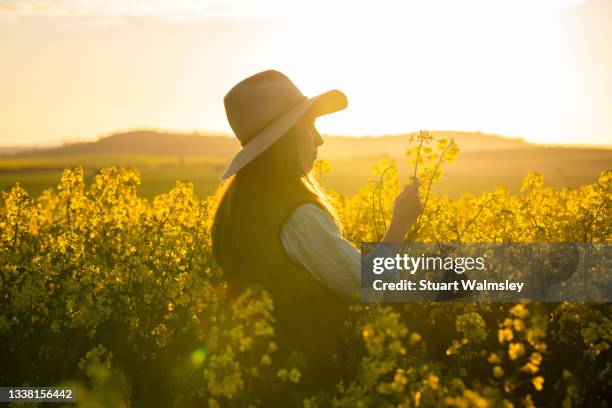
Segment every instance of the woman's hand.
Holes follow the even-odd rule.
[[[418,191],[420,183],[419,178],[414,178],[413,184],[405,186],[403,191],[396,197],[394,205],[394,210],[390,225],[381,242],[387,242],[387,243],[403,241],[406,234],[410,226],[422,212],[422,206]]]
[[[403,191],[395,199],[393,216],[391,222],[396,223],[407,230],[410,225],[415,221],[422,211],[422,206],[419,195],[419,188],[420,182],[418,178],[414,178],[413,184],[405,186]]]

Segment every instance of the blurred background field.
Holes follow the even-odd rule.
[[[67,165],[76,164],[83,166],[87,183],[103,168],[114,165],[122,167],[135,167],[140,171],[142,183],[139,188],[139,195],[149,199],[170,190],[178,180],[193,182],[196,194],[202,198],[212,192],[217,185],[219,176],[239,146],[233,138],[218,134],[177,134],[143,130],[112,134],[94,142],[69,144],[60,147],[45,149],[0,150],[0,189],[4,190],[18,181],[33,198],[46,189],[58,185],[63,170]],[[448,166],[446,173],[436,189],[438,194],[447,194],[454,198],[466,193],[478,194],[500,185],[506,186],[512,194],[517,193],[524,177],[530,170],[541,173],[549,186],[557,188],[574,187],[594,182],[601,172],[612,167],[612,148],[534,145],[519,139],[475,132],[433,132],[440,137],[447,136],[455,138],[461,150],[458,160]],[[319,157],[328,161],[332,171],[323,176],[324,181],[339,194],[352,195],[367,182],[372,173],[372,166],[383,157],[398,159],[401,182],[409,182],[408,164],[405,158],[405,150],[408,145],[409,134],[372,137],[325,136],[326,142],[319,150]]]

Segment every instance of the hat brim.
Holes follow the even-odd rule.
[[[345,94],[338,90],[331,90],[314,97],[306,99],[294,108],[277,118],[256,134],[234,157],[220,178],[220,180],[226,179],[240,170],[269,147],[292,128],[307,112],[316,117],[326,115],[344,109],[349,105]]]
[[[313,103],[309,110],[312,115],[316,117],[325,115],[345,109],[347,107],[348,103],[346,95],[340,91],[334,89],[310,99],[314,99]]]

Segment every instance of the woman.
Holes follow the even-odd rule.
[[[218,206],[212,230],[214,256],[223,269],[231,292],[237,295],[248,285],[261,284],[272,296],[274,303],[275,328],[280,350],[275,357],[281,366],[286,366],[288,357],[302,372],[301,386],[310,393],[325,384],[334,384],[344,377],[342,332],[353,295],[360,290],[360,255],[356,248],[342,237],[333,211],[324,195],[309,175],[323,140],[315,128],[314,121],[316,117],[344,109],[347,105],[346,97],[339,91],[333,90],[313,98],[306,98],[286,76],[276,71],[265,71],[243,80],[228,92],[224,100],[228,121],[243,146],[221,178],[233,176]],[[417,184],[406,187],[396,200],[392,222],[382,241],[395,242],[402,241],[408,229],[421,210]]]

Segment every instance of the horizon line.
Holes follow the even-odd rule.
[[[33,145],[31,144],[0,144],[0,149],[16,149],[21,150],[25,149],[42,150],[60,148],[73,145],[95,143],[112,136],[122,134],[140,132],[152,132],[169,134],[190,135],[198,135],[203,137],[218,136],[233,137],[233,133],[222,130],[176,130],[164,128],[146,127],[134,127],[101,133],[93,138],[73,139],[75,140],[66,139],[58,143],[42,144]],[[593,148],[612,149],[612,144],[558,142],[556,143],[541,143],[528,140],[520,136],[514,136],[480,130],[422,129],[434,133],[439,132],[471,134],[480,134],[484,136],[494,136],[509,140],[519,141],[529,145],[545,147],[588,148]],[[418,132],[418,130],[404,132],[373,134],[363,134],[359,135],[327,133],[321,135],[327,137],[362,138],[367,137],[375,138],[391,136],[403,136]]]

